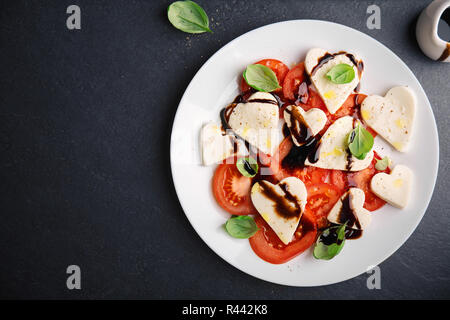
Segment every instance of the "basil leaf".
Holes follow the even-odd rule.
[[[366,155],[372,149],[374,142],[373,136],[363,127],[359,123],[350,133],[348,137],[348,146],[350,151],[357,159],[361,160],[365,159]]]
[[[258,64],[248,65],[243,74],[243,76],[248,85],[255,89],[259,91],[266,92],[271,92],[281,87],[279,85],[278,80],[275,73],[268,67],[263,65]]]
[[[225,223],[225,228],[230,235],[235,238],[244,239],[250,238],[252,236],[259,230],[254,220],[251,216],[233,216]]]
[[[342,224],[344,225],[330,227],[324,230],[317,240],[314,249],[313,254],[316,259],[329,260],[333,258],[340,253],[345,243],[345,232],[346,224]]]
[[[376,164],[375,165],[376,170],[380,171],[384,171],[385,170],[390,166],[391,162],[390,158],[386,156],[382,159],[377,160]]]
[[[212,32],[209,28],[209,21],[208,17],[203,9],[199,5],[192,1],[177,1],[168,6],[168,18],[172,25],[178,29],[185,32],[190,33],[195,33]]]
[[[347,64],[338,64],[329,70],[326,76],[331,82],[338,84],[343,84],[350,83],[355,77],[355,72],[353,67]]]
[[[256,160],[250,157],[246,157],[248,158],[239,158],[237,161],[236,166],[239,171],[243,176],[252,178],[253,177],[258,173],[258,168],[259,170],[258,164]]]

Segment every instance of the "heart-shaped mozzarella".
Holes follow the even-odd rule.
[[[279,132],[278,124],[279,120],[279,111],[278,102],[272,94],[263,92],[257,92],[250,96],[246,103],[240,103],[235,106],[229,117],[228,124],[235,133],[257,148],[261,151],[266,154],[272,155],[277,148],[277,144]]]
[[[329,213],[328,216],[328,220],[333,223],[339,224],[343,224],[347,222],[347,226],[353,229],[360,230],[364,230],[371,222],[371,216],[370,212],[363,207],[365,200],[365,195],[364,191],[358,188],[350,188],[337,202]]]
[[[415,114],[416,104],[416,99],[413,91],[407,87],[401,86],[390,89],[384,97],[376,95],[372,95],[365,98],[361,105],[361,114],[364,121],[373,129],[398,150],[403,152],[407,150],[410,142]]]
[[[243,142],[231,135],[223,134],[221,129],[215,122],[207,122],[202,128],[200,136],[202,152],[202,161],[205,166],[217,163],[233,155],[239,155],[244,156],[248,154],[248,152]]]
[[[298,146],[305,144],[309,138],[314,136],[321,131],[327,122],[327,118],[325,113],[321,109],[317,108],[312,108],[306,112],[300,106],[290,105],[284,111],[284,118],[289,129],[290,130],[293,142]]]
[[[258,182],[253,185],[251,192],[251,197],[253,204],[262,217],[269,225],[278,236],[283,243],[288,244],[292,239],[306,205],[307,199],[307,191],[303,182],[299,179],[295,177],[289,177],[282,180],[276,185],[264,180]]]
[[[360,160],[353,156],[348,149],[348,144],[347,142],[349,133],[353,130],[354,119],[350,116],[345,116],[335,121],[327,130],[319,142],[320,144],[317,149],[316,154],[318,157],[318,162],[312,163],[306,158],[305,165],[318,167],[326,169],[332,169],[352,171],[359,171],[368,167],[373,159],[373,153],[372,149],[366,156],[364,160]]]
[[[326,50],[319,48],[315,48],[308,51],[305,61],[305,68],[310,77],[311,81],[322,98],[327,108],[332,115],[341,107],[351,93],[352,94],[359,83],[362,70],[358,71],[358,67],[354,63],[360,63],[354,56],[344,52],[340,52],[335,54],[329,54]],[[352,66],[355,72],[355,77],[350,83],[342,84],[338,84],[334,83],[327,78],[326,75],[332,68],[339,64],[346,64]]]
[[[396,165],[390,174],[380,173],[374,175],[371,181],[371,189],[373,193],[395,207],[402,208],[406,207],[410,197],[413,175],[412,171],[407,167],[403,165]]]

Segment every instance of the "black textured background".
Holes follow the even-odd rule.
[[[449,78],[450,64],[436,63],[423,56],[417,46],[413,29],[416,17],[429,1],[255,1],[224,1],[198,0],[210,17],[214,34],[189,35],[175,29],[167,22],[166,9],[170,1],[131,0],[63,0],[33,1],[1,0],[0,9],[0,298],[243,298],[248,299],[271,298],[296,299],[325,298],[450,298],[449,171],[446,159],[450,156],[449,131]],[[381,41],[405,61],[421,82],[432,104],[440,134],[441,159],[439,175],[434,195],[424,219],[406,244],[381,265],[382,290],[366,289],[366,274],[340,284],[315,288],[296,288],[279,286],[256,279],[237,270],[222,260],[201,241],[187,221],[179,204],[172,184],[169,162],[169,140],[173,118],[179,101],[190,80],[205,61],[224,44],[247,31],[273,22],[303,18],[329,20],[358,29]],[[66,27],[66,7],[74,3],[81,7],[82,30],[70,32]],[[82,290],[66,290],[66,266],[78,264],[82,271]],[[381,6],[381,30],[367,30],[366,25],[366,10],[369,3]]]

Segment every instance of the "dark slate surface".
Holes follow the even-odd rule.
[[[415,19],[428,1],[209,1],[199,1],[210,16],[214,33],[192,36],[174,29],[165,18],[168,1],[133,0],[109,1],[82,0],[22,1],[4,0],[0,6],[0,298],[248,298],[253,299],[370,298],[450,298],[449,201],[450,176],[446,159],[450,156],[449,133],[449,64],[435,63],[423,56],[416,45],[413,30]],[[239,271],[223,261],[202,242],[187,221],[179,204],[172,184],[169,163],[169,140],[173,118],[179,101],[191,78],[206,60],[223,45],[247,31],[274,22],[301,18],[322,19],[344,24],[362,31],[379,40],[403,59],[417,76],[431,101],[440,133],[441,161],[439,175],[434,195],[424,219],[405,245],[381,265],[382,290],[366,289],[366,274],[340,284],[316,288],[296,288],[279,286],[256,279]],[[67,5],[78,4],[82,12],[82,31],[68,31],[65,25]],[[82,290],[67,291],[65,268],[71,264],[80,265],[82,272]],[[366,25],[366,7],[374,3],[381,7],[382,30],[367,30]]]

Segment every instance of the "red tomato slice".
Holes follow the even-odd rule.
[[[293,145],[290,135],[281,142],[278,148],[272,157],[265,155],[259,155],[260,161],[262,163],[266,166],[269,167],[272,174],[276,180],[280,181],[289,175],[281,166],[281,161],[286,157]]]
[[[317,223],[319,229],[326,227],[328,223],[327,218],[329,212],[341,196],[341,191],[333,185],[326,183],[316,184],[307,186],[308,198],[307,207],[312,213],[315,216]]]
[[[255,63],[258,64],[264,65],[268,67],[273,71],[274,71],[277,77],[279,85],[282,86],[285,77],[288,72],[289,72],[289,68],[282,62],[278,60],[274,59],[264,59]],[[243,77],[242,76],[241,83],[241,91],[244,92],[249,91],[251,88],[247,83]],[[274,91],[277,92],[281,91],[281,89],[278,89]]]
[[[228,212],[233,215],[241,215],[256,214],[257,212],[253,205],[250,197],[251,185],[252,179],[241,175],[241,174],[236,167],[235,164],[220,164],[216,170],[212,181],[213,193],[219,205]]]
[[[291,172],[291,176],[294,176],[298,178],[303,181],[306,186],[307,186],[324,183],[329,175],[331,170],[314,167],[305,167],[303,168],[293,169]]]
[[[324,133],[329,126],[334,120],[334,117],[329,112],[325,104],[319,94],[314,90],[310,89],[309,92],[309,96],[308,103],[306,104],[300,104],[301,107],[306,111],[307,111],[313,108],[318,108],[322,110],[326,114],[327,118],[327,122],[321,132]]]
[[[341,195],[342,194],[348,189],[348,183],[347,176],[346,172],[345,172],[338,170],[331,170],[330,178],[331,184],[341,191]]]
[[[273,157],[263,156],[264,161],[271,161],[265,163],[270,163],[269,166],[276,180],[280,181],[285,178],[290,176],[294,176],[298,178],[303,181],[307,185],[318,184],[325,182],[330,173],[331,170],[318,168],[314,167],[310,167],[296,168],[291,170],[283,168],[281,165],[282,160],[287,156],[293,145],[292,139],[289,135],[281,142],[278,148]]]
[[[333,116],[334,120],[348,115],[353,116],[354,113],[358,111],[359,110],[356,110],[357,106],[361,104],[362,102],[367,96],[362,94],[351,94],[346,100],[343,104],[336,112]],[[356,98],[358,99],[358,103],[357,104]]]
[[[373,130],[373,129],[368,126],[366,126],[365,129],[375,138],[377,136],[377,132]]]
[[[284,79],[283,85],[283,93],[284,97],[291,100],[295,100],[295,96],[298,92],[299,87],[302,82],[303,82],[304,78],[304,63],[302,62],[293,68],[289,71]]]
[[[258,215],[255,219],[255,221],[259,229],[256,234],[249,239],[250,244],[254,252],[262,259],[273,264],[281,264],[286,262],[297,256],[306,250],[315,242],[317,234],[317,227],[313,216],[306,210],[305,210],[292,240],[287,246],[282,242],[276,234],[264,220],[263,218]]]
[[[389,168],[383,171],[379,171],[375,169],[375,165],[378,159],[382,159],[374,151],[374,157],[371,164],[366,169],[353,173],[347,173],[348,183],[350,187],[355,186],[363,190],[365,194],[365,199],[364,208],[370,211],[374,211],[382,207],[386,202],[378,197],[371,191],[370,187],[370,183],[372,178],[376,173],[383,172],[388,173],[390,172]]]
[[[357,93],[359,94],[351,94],[340,108],[336,112],[332,117],[332,121],[338,120],[337,119],[348,115],[353,116],[356,112],[358,119],[362,119],[361,115],[360,114],[360,109],[358,108],[362,103],[367,96],[367,95]],[[365,128],[371,133],[374,138],[377,136],[377,133],[372,129],[366,125]]]
[[[324,111],[329,113],[327,108],[323,100],[320,96],[319,93],[314,90],[309,90],[309,99],[307,104],[308,106],[308,110],[312,108],[318,108]]]

